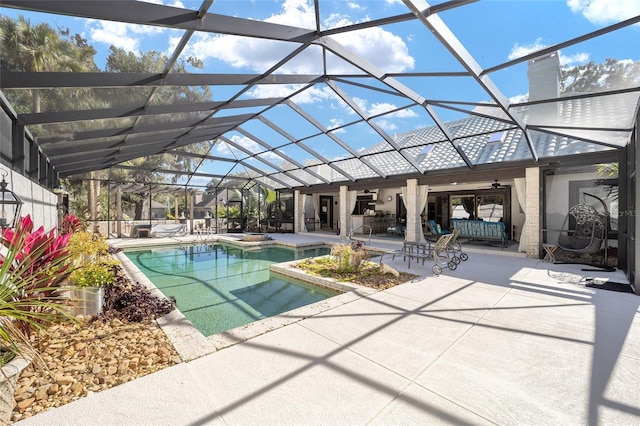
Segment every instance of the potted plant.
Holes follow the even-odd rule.
[[[37,368],[44,368],[44,364],[33,345],[30,336],[34,331],[47,328],[51,324],[62,321],[75,321],[66,308],[68,300],[61,295],[62,284],[69,275],[70,258],[67,248],[69,236],[56,236],[53,229],[47,234],[42,227],[33,232],[33,223],[29,215],[20,220],[15,230],[8,228],[2,231],[0,250],[0,353],[3,359],[13,356],[12,360],[2,366],[0,381],[0,421],[8,424],[14,403],[13,395],[16,381],[22,370],[32,361]]]
[[[69,248],[73,261],[73,270],[69,277],[71,287],[70,296],[74,301],[71,310],[74,315],[98,315],[104,303],[104,288],[114,282],[115,278],[114,266],[119,263],[108,254],[108,245],[104,237],[85,231],[72,233],[69,242]]]

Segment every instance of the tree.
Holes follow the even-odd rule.
[[[563,69],[561,86],[563,93],[577,93],[598,92],[632,87],[640,85],[640,61],[621,61],[609,58],[603,63],[597,64],[592,61],[584,65]]]
[[[32,27],[30,20],[20,16],[17,21],[7,17],[0,18],[0,42],[2,46],[0,53],[0,66],[5,70],[34,72],[53,71],[86,71],[93,62],[92,58],[96,51],[86,46],[80,47],[69,41],[63,40],[57,32],[46,23],[39,23]],[[32,112],[41,112],[41,89],[32,89],[31,93],[32,99]],[[78,36],[77,40],[83,40]],[[16,104],[12,98],[12,103]]]
[[[176,183],[181,175],[175,173],[168,178],[166,174],[153,171],[165,169],[183,170],[185,175],[194,170],[201,159],[190,156],[169,153],[163,153],[124,162],[123,165],[132,166],[136,170],[112,169],[111,179],[126,182],[149,183]],[[151,51],[138,55],[112,46],[106,64],[105,72],[147,72],[158,73],[163,72],[169,59],[163,54],[155,51]],[[187,86],[168,86],[158,90],[153,100],[154,104],[173,104],[199,102],[211,100],[211,93],[208,86],[197,87]],[[145,118],[147,124],[173,122],[182,122],[188,119],[192,119],[192,114],[186,113],[176,113],[157,116],[150,116]],[[145,87],[133,87],[127,89],[126,101],[132,99],[136,102],[145,102],[149,95],[149,89]],[[144,194],[129,194],[127,199],[135,204],[135,218],[139,220],[142,216],[142,205],[144,201]],[[203,65],[196,59],[190,58],[185,61],[178,61],[170,72],[183,73],[187,72],[187,64],[196,67]],[[206,154],[212,145],[211,141],[203,141],[189,145],[188,150],[193,153]],[[123,98],[117,89],[102,91],[105,102],[114,102]]]

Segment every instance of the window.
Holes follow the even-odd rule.
[[[372,195],[367,195],[363,196],[357,196],[357,199],[355,207],[352,213],[354,215],[363,215],[365,212],[365,210],[375,210],[375,202]]]
[[[476,219],[475,214],[475,206],[474,195],[463,195],[461,196],[452,197],[451,202],[451,219]]]
[[[484,221],[497,222],[502,221],[504,216],[504,197],[500,195],[477,196],[477,218]]]

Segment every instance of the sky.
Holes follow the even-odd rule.
[[[640,0],[483,0],[476,3],[443,12],[438,15],[482,69],[488,68],[522,56],[539,49],[568,40],[640,14]],[[420,22],[412,21],[331,36],[338,42],[370,63],[373,67],[387,73],[461,71],[465,70]],[[0,13],[15,17],[22,13],[34,23],[44,20],[53,26],[79,34],[98,50],[95,60],[99,68],[104,68],[110,45],[137,53],[154,50],[170,55],[182,36],[182,31],[155,27],[59,16],[48,16],[0,7]],[[263,73],[298,45],[289,43],[196,32],[180,58],[195,57],[203,61],[203,68],[189,71],[208,73]],[[315,10],[312,2],[304,0],[215,0],[208,12],[311,29],[315,28]],[[339,128],[354,119],[355,113],[326,84],[308,89],[293,100],[328,128],[334,128],[356,151],[371,146],[371,129],[355,126]],[[608,58],[640,61],[640,26],[636,25],[618,32],[562,49],[559,54],[562,67],[572,67],[592,61],[599,63]],[[350,1],[327,1],[319,3],[321,29],[329,29],[407,13],[409,9],[400,0]],[[489,95],[472,79],[397,78],[400,82],[428,99],[445,99],[474,102],[489,101]],[[488,75],[504,96],[513,102],[525,99],[528,91],[527,64],[523,63]],[[420,108],[408,108],[388,114],[374,121],[390,135],[432,125],[434,121]],[[348,95],[366,114],[373,115],[402,107],[397,97],[349,87]],[[312,46],[279,69],[281,73],[317,73],[322,61],[319,48]],[[298,88],[294,86],[263,85],[255,87],[241,98],[257,98],[287,95]],[[312,126],[293,114],[269,117],[277,124],[295,119],[294,137],[302,137],[313,132]],[[338,146],[328,150],[323,141],[310,139],[307,144],[330,158],[345,156]],[[352,66],[330,55],[327,59],[328,72],[341,73],[355,72]],[[194,10],[200,7],[201,1],[157,1],[152,2]],[[213,99],[224,99],[238,92],[239,87],[215,87]],[[254,142],[248,142],[246,136],[237,133],[229,136],[251,150],[260,149]],[[464,114],[438,109],[445,121],[459,118]],[[282,135],[264,135],[264,128],[256,129],[267,141]],[[230,149],[220,146],[218,154],[231,155]]]
[[[442,18],[482,66],[490,66],[519,57],[541,47],[548,46],[587,31],[591,31],[640,14],[640,2],[631,0],[483,0],[478,3],[441,13]],[[19,14],[29,17],[33,23],[44,20],[60,28],[70,28],[71,32],[80,34],[98,49],[97,64],[103,69],[110,45],[134,52],[154,50],[170,55],[183,32],[161,28],[61,16],[49,16],[0,7],[0,13],[15,17]],[[423,47],[424,37],[415,26],[393,25],[381,28],[373,28],[353,34],[334,36],[337,40],[388,72],[420,71],[431,67],[428,54]],[[203,60],[205,65],[203,72],[259,72],[269,67],[287,47],[263,40],[247,40],[231,36],[198,33],[194,36],[185,53]],[[313,3],[306,0],[252,0],[216,0],[208,12],[313,29],[316,24]],[[400,0],[340,1],[320,1],[321,22],[324,30],[408,12]],[[607,57],[628,54],[640,55],[639,29],[636,25],[635,40],[617,40],[613,43],[596,44],[579,49],[573,48],[561,55],[563,65],[579,65],[591,60],[600,61]],[[281,71],[304,73],[314,71],[315,62],[295,61]],[[148,2],[196,10],[202,1],[157,1]],[[619,44],[628,44],[631,49],[626,49]]]

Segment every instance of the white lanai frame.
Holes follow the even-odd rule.
[[[112,167],[139,157],[168,152],[184,155],[190,144],[212,140],[208,153],[189,153],[202,159],[189,176],[230,178],[241,168],[252,178],[273,189],[291,189],[315,184],[350,183],[364,177],[389,177],[389,171],[372,160],[382,152],[397,152],[396,158],[406,163],[408,172],[419,175],[427,171],[411,150],[396,141],[374,120],[392,111],[376,115],[364,111],[342,84],[405,99],[408,103],[394,112],[420,105],[468,168],[476,167],[447,122],[440,117],[434,107],[487,117],[492,120],[510,123],[523,134],[533,162],[537,162],[539,154],[532,143],[531,130],[617,148],[617,144],[568,133],[563,127],[548,123],[526,124],[515,108],[528,104],[512,105],[489,77],[491,73],[537,57],[639,23],[640,17],[635,17],[536,51],[520,58],[484,69],[439,16],[440,12],[466,7],[476,0],[449,1],[433,6],[421,0],[403,0],[407,13],[325,30],[320,25],[320,1],[314,1],[315,28],[301,28],[239,17],[209,13],[214,1],[204,0],[197,11],[143,2],[122,2],[117,9],[108,1],[77,2],[36,0],[32,1],[4,0],[0,6],[110,21],[185,30],[161,73],[109,73],[19,72],[3,71],[0,77],[0,89],[149,87],[150,91],[142,102],[133,106],[105,108],[100,110],[35,112],[19,114],[19,119],[25,126],[121,118],[131,119],[128,123],[79,130],[61,135],[51,133],[37,137],[36,141],[61,175],[66,176]],[[419,22],[465,71],[386,73],[337,41],[332,36],[370,28],[402,23],[409,21]],[[177,74],[172,71],[195,33],[199,32],[289,43],[291,49],[266,69],[256,74]],[[469,77],[492,99],[494,103],[430,100],[428,90],[410,89],[396,77],[413,75],[431,77],[446,76]],[[330,130],[295,101],[295,97],[318,85],[330,88],[359,118]],[[229,96],[220,100],[183,104],[161,105],[154,102],[163,86],[240,86]],[[331,177],[285,153],[282,148],[254,134],[244,126],[255,121],[273,130],[332,171]],[[367,125],[386,147],[383,151],[360,151],[337,135],[337,130],[359,123]],[[294,131],[263,116],[276,107],[289,109],[316,129],[317,133],[293,137]],[[322,68],[315,74],[280,73],[281,68],[312,48],[321,48]],[[231,140],[229,132],[237,132],[271,152],[290,165],[285,167]],[[277,85],[294,87],[288,95],[255,99],[243,99],[259,85]],[[357,75],[327,73],[327,51],[364,72]],[[317,137],[345,151],[346,157],[330,158],[312,147],[307,141]],[[226,173],[203,173],[197,168],[207,161],[235,162],[240,167],[230,167]],[[213,145],[224,142],[247,157],[211,155]],[[452,104],[497,107],[505,116],[485,115],[481,112],[457,108]],[[353,77],[370,78],[384,85],[385,89],[349,81]],[[175,121],[156,120],[150,124],[145,118],[173,114]],[[627,123],[603,130],[631,131]],[[235,109],[246,109],[254,112],[223,115]],[[637,92],[639,88],[626,88],[619,93]],[[365,172],[359,174],[355,171],[361,165]],[[182,175],[185,171],[167,171]],[[559,99],[547,99],[542,102],[553,102]],[[594,95],[578,95],[576,99]],[[78,143],[86,149],[77,150]]]

